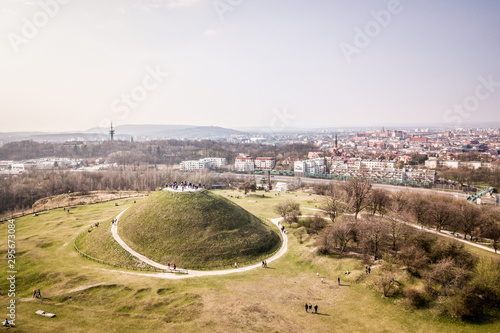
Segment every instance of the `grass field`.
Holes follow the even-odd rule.
[[[365,275],[363,261],[351,258],[331,258],[315,254],[313,240],[306,238],[301,245],[290,232],[288,252],[266,269],[261,268],[241,273],[219,276],[173,280],[141,275],[132,270],[118,269],[91,261],[79,255],[73,248],[73,239],[97,221],[106,224],[127,206],[133,205],[133,199],[122,199],[114,202],[72,207],[70,214],[55,209],[37,217],[27,216],[16,220],[16,262],[16,281],[16,332],[269,332],[500,332],[500,323],[498,319],[476,324],[467,323],[442,315],[439,307],[413,311],[397,300],[384,298],[370,287],[377,276],[377,270],[373,269],[371,277]],[[285,194],[279,197],[268,193],[237,199],[238,192],[216,191],[257,216],[277,217],[272,208],[278,201],[292,198],[301,202],[301,206],[313,208],[320,198],[306,194]],[[7,227],[4,223],[0,228],[0,252],[5,258],[7,250]],[[6,295],[8,288],[7,280],[3,277],[0,282],[0,302],[5,310],[9,299]],[[305,301],[319,306],[319,315],[307,314],[304,309]],[[36,309],[56,313],[56,318],[46,318],[35,315]],[[41,288],[43,299],[31,299],[31,290]],[[347,268],[353,273],[349,277],[343,274]],[[341,276],[341,286],[337,285],[337,276]],[[316,273],[323,277],[325,283],[321,283]],[[106,247],[101,247],[98,252],[106,251]],[[3,271],[8,271],[4,260]]]

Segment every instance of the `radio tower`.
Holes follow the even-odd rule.
[[[111,141],[113,141],[113,139],[115,131],[113,128],[112,123],[111,124],[110,130],[109,132]]]

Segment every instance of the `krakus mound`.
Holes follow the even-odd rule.
[[[234,262],[245,263],[252,263],[257,262],[280,247],[280,237],[271,227],[239,206],[224,198],[208,191],[181,193],[165,191],[159,191],[142,200],[127,210],[121,217],[118,230],[121,237],[132,249],[161,264],[174,263],[179,267],[190,269],[219,269],[225,266],[234,265]]]

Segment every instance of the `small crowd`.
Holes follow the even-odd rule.
[[[180,190],[184,191],[184,189],[192,190],[196,190],[204,188],[204,184],[202,187],[202,184],[195,184],[190,182],[184,181],[177,183],[175,180],[174,182],[170,182],[165,184],[165,188],[171,189],[174,190]]]

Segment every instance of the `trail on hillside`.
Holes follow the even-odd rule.
[[[128,209],[126,209],[116,216],[116,222],[112,225],[111,230],[113,237],[122,248],[138,259],[152,266],[170,272],[168,273],[157,273],[153,274],[141,273],[133,273],[134,275],[151,276],[172,279],[186,278],[193,277],[205,276],[222,275],[242,272],[257,268],[262,267],[262,263],[257,263],[253,265],[230,269],[209,271],[189,270],[178,268],[175,271],[170,267],[158,263],[140,254],[132,249],[122,240],[118,234],[118,226],[121,215]],[[286,233],[281,233],[282,237],[282,245],[278,252],[276,253],[267,260],[268,263],[280,258],[287,250],[288,246],[288,241]],[[270,221],[279,228],[279,222],[284,218],[275,218]],[[182,273],[180,274],[174,274],[176,273]]]

